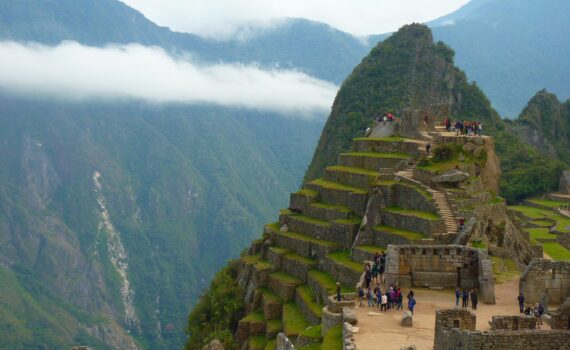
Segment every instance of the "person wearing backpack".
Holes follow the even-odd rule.
[[[461,298],[461,290],[458,285],[455,291],[456,305],[456,307],[458,307],[460,298]]]
[[[412,315],[414,314],[414,309],[416,305],[416,301],[414,297],[413,296],[409,299],[408,304],[408,308]]]
[[[403,301],[403,297],[401,289],[398,286],[396,294],[397,304],[397,310],[403,309],[403,304],[402,306]]]
[[[467,289],[464,289],[462,293],[462,307],[465,308],[468,306],[469,295],[469,291],[468,293]]]
[[[360,286],[358,291],[359,303],[359,307],[363,307],[362,299],[364,298],[365,294],[363,289],[362,286]]]
[[[368,287],[366,295],[368,302],[368,307],[373,307],[374,305],[373,295],[371,289],[369,288]]]

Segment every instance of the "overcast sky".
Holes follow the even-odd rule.
[[[358,36],[383,33],[393,31],[405,24],[413,22],[425,22],[447,14],[466,4],[469,0],[307,0],[121,0],[140,11],[150,19],[160,25],[167,26],[177,31],[189,32],[208,37],[228,38],[243,24],[252,21],[256,21],[266,25],[271,23],[270,18],[299,17],[319,21]]]
[[[322,117],[329,111],[337,91],[337,86],[294,71],[262,69],[254,65],[206,65],[193,62],[191,57],[172,57],[160,48],[135,45],[110,46],[103,48],[89,47],[73,42],[66,42],[54,47],[35,44],[26,44],[0,41],[0,89],[27,95],[41,95],[72,100],[99,98],[133,98],[156,102],[210,103],[291,114],[301,117]]]

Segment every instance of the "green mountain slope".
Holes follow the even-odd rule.
[[[235,256],[256,234],[258,227],[286,202],[286,193],[298,186],[304,164],[308,161],[307,140],[314,139],[320,125],[316,122],[305,122],[302,130],[298,130],[298,121],[251,112],[238,113],[221,108],[160,107],[130,103],[62,104],[2,96],[0,118],[0,165],[0,284],[4,289],[0,296],[3,327],[1,341],[15,349],[35,347],[68,348],[74,344],[88,344],[101,348],[130,349],[131,337],[143,348],[164,349],[181,348],[186,313],[216,271],[228,259]],[[128,264],[127,276],[133,296],[134,317],[126,317],[128,308],[121,290],[125,285],[119,268]],[[33,322],[39,322],[44,326],[32,327]],[[267,117],[274,128],[267,128]]]
[[[432,114],[442,105],[446,105],[452,119],[475,119],[483,122],[485,133],[495,136],[496,148],[502,162],[501,194],[511,202],[551,190],[555,187],[561,171],[569,161],[563,156],[560,160],[556,154],[548,156],[544,149],[524,141],[523,134],[514,130],[509,120],[501,120],[477,84],[468,82],[466,75],[454,66],[453,51],[441,43],[433,43],[431,31],[424,25],[411,25],[405,27],[378,45],[354,70],[341,87],[321,136],[312,161],[305,176],[305,181],[320,177],[324,168],[336,162],[336,154],[349,150],[349,140],[369,126],[374,115],[388,111],[400,113],[407,109],[432,110]],[[558,110],[565,109],[557,105]]]

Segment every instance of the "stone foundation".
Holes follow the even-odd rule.
[[[520,291],[524,294],[526,303],[532,303],[543,302],[544,296],[549,304],[561,304],[566,298],[570,297],[570,262],[553,261],[538,259],[531,262],[521,277],[519,287]]]

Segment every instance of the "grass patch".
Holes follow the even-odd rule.
[[[283,328],[284,332],[287,337],[291,337],[296,336],[303,332],[310,325],[304,317],[299,308],[294,302],[290,302],[283,305]]]
[[[492,269],[495,280],[498,283],[503,283],[511,280],[515,278],[520,276],[520,272],[512,259],[505,259],[495,256],[490,256],[493,263]]]
[[[274,265],[269,262],[264,260],[260,260],[259,262],[255,264],[256,269],[259,270],[269,270],[274,269]]]
[[[265,336],[256,336],[254,337],[250,337],[249,342],[249,350],[263,350],[265,349],[267,340],[266,340]]]
[[[529,199],[525,201],[528,202],[541,206],[553,209],[570,204],[567,202],[557,201],[542,199]]]
[[[324,227],[330,226],[330,223],[326,221],[320,220],[312,217],[301,215],[295,215],[295,219],[298,220],[308,223],[317,225],[322,226],[326,226]]]
[[[246,264],[250,265],[255,264],[260,261],[260,255],[258,254],[256,255],[248,255],[244,256],[241,258]]]
[[[259,312],[255,312],[251,313],[241,320],[243,321],[259,323],[265,322],[265,319],[263,313]]]
[[[484,242],[480,241],[475,241],[471,243],[471,247],[481,249],[487,249],[487,245]]]
[[[278,295],[275,293],[270,289],[266,287],[263,287],[259,289],[259,290],[267,300],[268,300],[275,303],[281,304],[283,303],[283,299]]]
[[[320,245],[326,247],[333,247],[337,246],[337,243],[328,241],[320,240],[318,240],[313,237],[297,233],[291,232],[282,232],[284,233],[279,233],[279,235],[287,237],[298,240],[309,242]]]
[[[533,207],[522,205],[516,205],[507,207],[521,213],[528,218],[532,219],[536,219],[545,218],[550,215],[551,211],[544,209]]]
[[[432,213],[413,210],[405,209],[398,207],[389,207],[385,209],[385,210],[392,213],[415,216],[419,218],[432,221],[439,220],[440,220],[439,216],[436,214]]]
[[[289,209],[280,209],[279,211],[280,215],[297,215],[299,214]]]
[[[419,240],[424,239],[427,237],[425,234],[418,232],[403,230],[387,226],[379,225],[375,227],[374,228],[375,231],[383,232],[403,237],[409,240]]]
[[[359,246],[355,248],[364,251],[368,253],[379,253],[382,251],[386,251],[386,247],[368,246]]]
[[[276,320],[271,320],[267,321],[266,328],[268,333],[278,333],[282,331],[283,329],[283,324],[281,319],[274,319]]]
[[[299,348],[299,350],[324,350],[324,349],[321,344],[322,343],[315,343],[313,344],[307,345],[303,347]]]
[[[433,198],[433,195],[429,192],[422,188],[421,187],[412,185],[407,183],[401,182],[399,184],[400,186],[404,186],[408,188],[412,189],[419,193],[426,198],[431,199]]]
[[[312,314],[318,317],[322,317],[322,309],[323,305],[318,304],[315,299],[312,292],[311,288],[307,285],[303,285],[298,287],[297,287],[296,291],[299,295],[302,300],[306,303],[310,310]]]
[[[333,210],[338,212],[349,213],[352,211],[349,207],[341,205],[336,205],[320,202],[314,202],[316,203],[311,203],[311,206],[317,208],[324,209]]]
[[[333,260],[337,263],[346,267],[347,267],[356,272],[359,273],[363,272],[363,266],[360,264],[352,261],[350,257],[350,251],[346,250],[345,251],[341,251],[329,254],[326,256]]]
[[[270,276],[286,285],[293,286],[301,285],[302,281],[299,279],[291,275],[281,271],[277,271],[279,272],[272,273]]]
[[[288,249],[281,247],[275,246],[271,246],[273,247],[269,247],[270,250],[279,255],[284,255],[288,253],[289,251]]]
[[[313,265],[317,263],[316,261],[299,255],[295,253],[289,253],[285,255],[284,258],[297,261],[298,262],[304,265]]]
[[[529,234],[531,238],[536,239],[556,239],[558,235],[552,234],[550,234],[548,229],[546,228],[528,228],[530,229],[526,229],[526,230]]]
[[[313,325],[315,326],[310,326],[304,330],[301,334],[301,335],[305,337],[310,338],[321,340],[322,338],[322,325]]]
[[[553,210],[522,205],[517,205],[515,206],[509,206],[509,208],[521,213],[528,219],[532,220],[535,224],[538,220],[547,223],[546,219],[547,220],[553,220],[553,222],[556,222],[556,230],[562,232],[570,232],[570,218],[565,217],[561,215],[557,212]],[[553,224],[552,223],[548,223],[547,227]]]
[[[367,152],[350,152],[346,153],[341,153],[342,156],[363,157],[372,158],[393,159],[407,159],[411,157],[407,154],[403,153],[387,153]]]
[[[275,350],[276,344],[276,340],[274,339],[267,341],[265,348],[265,350]]]
[[[339,172],[343,172],[353,174],[363,175],[372,177],[376,177],[378,173],[375,171],[369,170],[362,168],[351,167],[341,166],[331,166],[326,168],[326,170],[330,171]]]
[[[337,190],[348,191],[360,194],[368,194],[367,190],[362,189],[354,187],[344,185],[334,182],[327,181],[323,179],[318,179],[310,182],[310,184],[319,186],[325,189]]]
[[[280,223],[278,222],[273,222],[275,223],[267,224],[265,226],[266,228],[272,231],[277,233],[280,232]]]
[[[542,220],[538,219],[540,220],[532,220],[531,222],[536,225],[545,227],[549,227],[555,222],[545,221],[547,220]]]
[[[405,138],[398,136],[389,136],[387,137],[377,138],[373,138],[363,137],[355,138],[354,141],[377,141],[396,142],[404,142],[410,140],[410,139]]]
[[[323,340],[322,349],[331,350],[343,350],[342,331],[342,325],[337,325],[329,330],[325,336]]]
[[[308,272],[308,276],[316,281],[322,287],[326,290],[328,295],[334,295],[336,292],[336,281],[327,273],[320,270],[315,269]],[[350,293],[355,291],[347,286],[342,285],[341,286],[342,293]]]
[[[339,224],[352,225],[360,225],[362,221],[362,219],[360,218],[354,217],[356,218],[343,219],[335,220],[334,222]]]
[[[560,261],[570,261],[570,250],[562,246],[558,243],[554,242],[545,242],[547,243],[542,243],[544,252],[552,258],[552,259]]]

